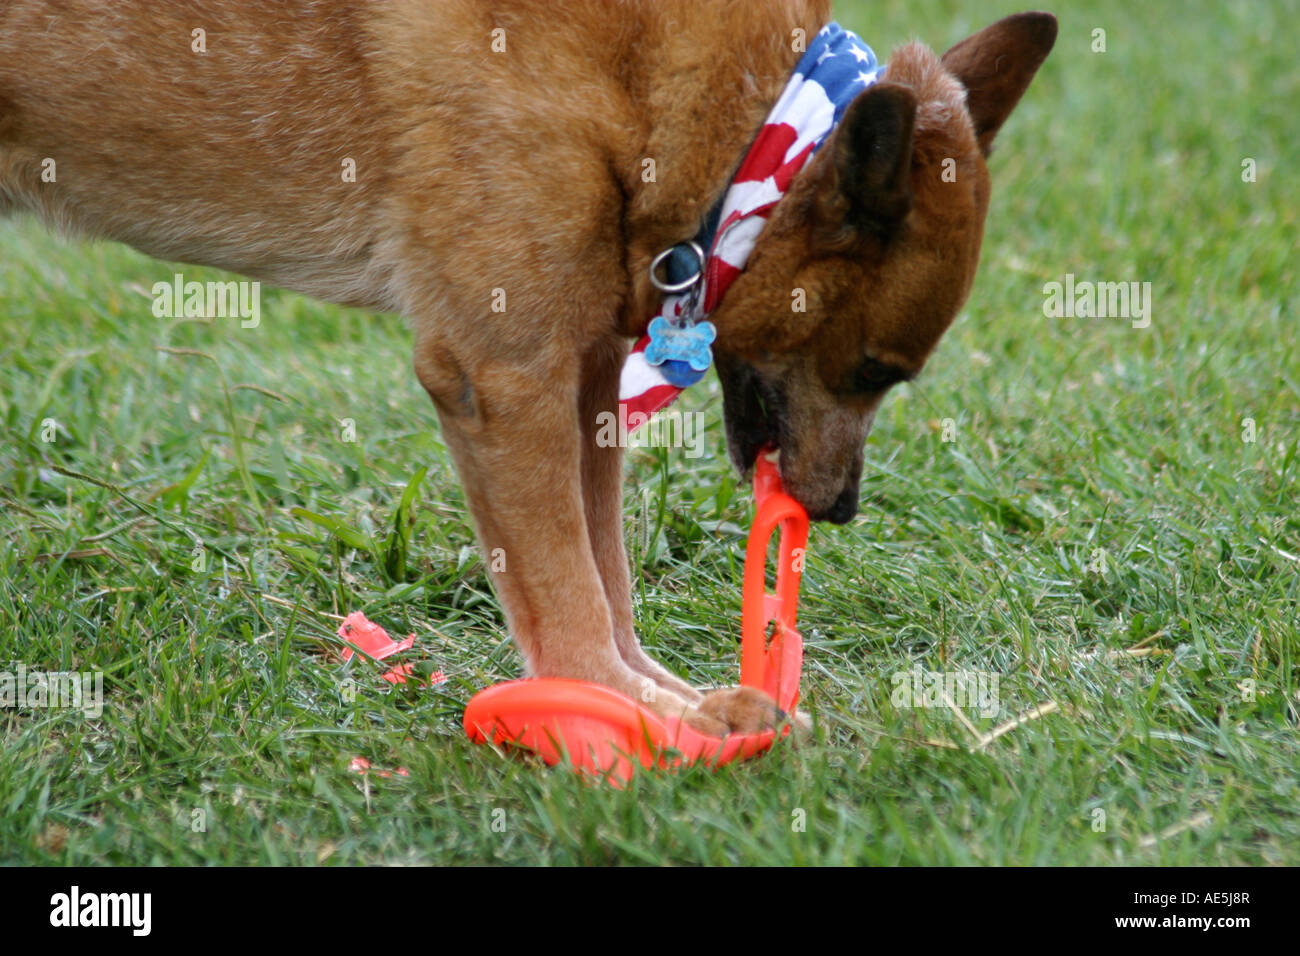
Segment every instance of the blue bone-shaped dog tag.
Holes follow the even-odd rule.
[[[662,316],[657,316],[650,324],[648,331],[650,341],[645,350],[645,359],[650,365],[658,366],[671,384],[683,388],[699,380],[712,363],[711,344],[716,339],[716,327],[708,321],[701,321],[690,325],[676,326]]]

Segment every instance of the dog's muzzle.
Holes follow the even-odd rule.
[[[819,452],[816,460],[805,460],[810,451],[809,441],[801,441],[792,433],[787,394],[784,382],[766,377],[753,366],[740,359],[719,354],[715,361],[724,392],[724,414],[729,454],[737,469],[747,476],[759,453],[766,447],[777,448],[781,455],[782,474],[787,492],[804,506],[812,520],[843,524],[852,520],[858,513],[860,479],[863,465],[860,429],[853,429],[853,448],[838,442],[824,458]]]

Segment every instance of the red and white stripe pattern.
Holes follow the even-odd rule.
[[[833,23],[822,29],[802,58],[745,157],[724,198],[717,234],[711,249],[707,250],[700,320],[713,312],[736,277],[742,272],[771,211],[782,198],[796,175],[833,131],[851,100],[878,79],[882,71],[870,49],[854,34]],[[650,337],[639,339],[625,362],[620,384],[620,416],[630,432],[675,399],[682,389],[670,383],[656,366],[649,364],[643,356]],[[659,315],[678,321],[690,299],[684,295],[665,296]]]

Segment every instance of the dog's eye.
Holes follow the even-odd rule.
[[[862,393],[870,393],[882,391],[897,383],[912,378],[911,374],[902,368],[882,362],[873,358],[867,358],[857,370],[854,377],[853,386],[854,391]]]

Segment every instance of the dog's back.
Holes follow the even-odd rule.
[[[292,286],[326,299],[375,305],[384,277],[373,272],[378,206],[388,162],[363,50],[362,5],[304,0],[270,4],[227,1],[204,4],[84,1],[13,0],[0,8],[0,207],[27,209],[67,231],[121,240],[162,258],[210,264]],[[348,160],[360,171],[355,177],[344,175]]]

